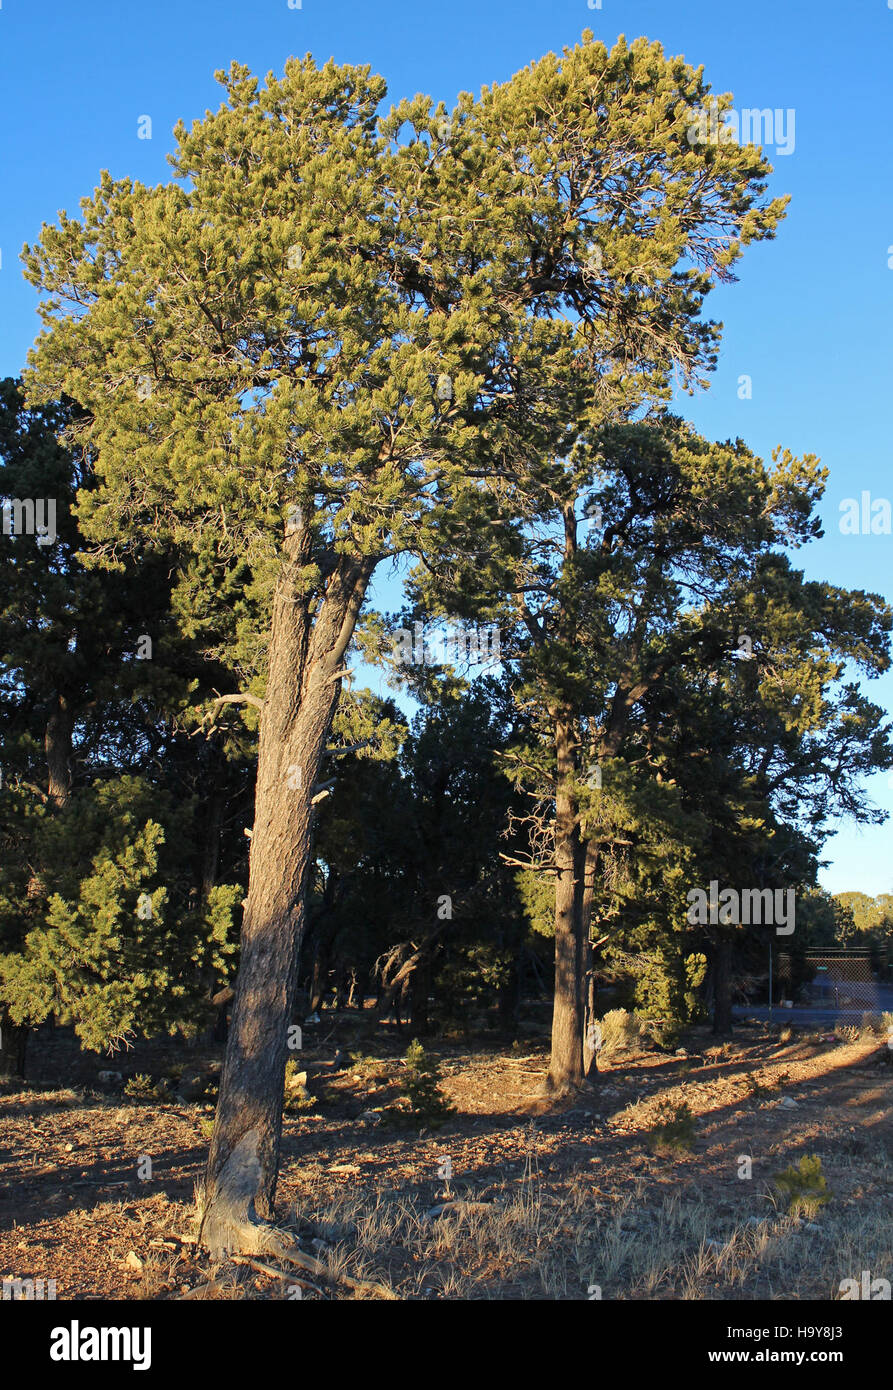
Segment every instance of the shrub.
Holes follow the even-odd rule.
[[[619,1008],[610,1011],[604,1015],[599,1024],[601,1035],[601,1055],[608,1057],[630,1050],[637,1045],[640,1037],[640,1023],[627,1009]]]
[[[821,1170],[821,1160],[817,1155],[807,1156],[803,1155],[798,1168],[791,1166],[774,1176],[773,1180],[777,1191],[788,1200],[788,1213],[793,1216],[802,1215],[813,1217],[830,1199],[831,1195],[827,1188],[827,1181]]]
[[[124,1094],[135,1099],[153,1099],[158,1097],[158,1089],[149,1074],[137,1074],[127,1080],[124,1086]]]
[[[649,1146],[654,1153],[660,1156],[667,1156],[680,1153],[686,1153],[692,1151],[695,1135],[695,1121],[689,1105],[685,1102],[674,1106],[669,1102],[663,1102],[658,1111],[658,1123],[651,1129],[649,1137]]]
[[[435,1060],[427,1055],[419,1041],[414,1040],[407,1051],[405,1058],[406,1072],[400,1088],[404,1115],[414,1121],[418,1121],[430,1128],[438,1128],[455,1112],[455,1108],[440,1089],[440,1076],[439,1067]]]

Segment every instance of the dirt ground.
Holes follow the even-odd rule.
[[[429,1045],[457,1114],[435,1132],[390,1125],[408,1039],[386,1029],[360,1046],[351,1034],[352,1021],[323,1013],[321,1025],[307,1030],[301,1058],[311,1099],[285,1115],[277,1214],[300,1233],[302,1248],[320,1262],[313,1276],[271,1263],[210,1265],[195,1246],[195,1198],[207,1151],[214,1096],[141,1100],[123,1092],[128,1076],[208,1072],[223,1051],[141,1046],[111,1060],[80,1053],[67,1033],[47,1033],[34,1041],[27,1083],[6,1083],[0,1095],[0,1277],[54,1279],[58,1299],[395,1297],[401,1299],[836,1298],[841,1281],[870,1269],[872,1277],[893,1280],[893,1053],[876,1037],[787,1036],[760,1024],[740,1028],[734,1040],[719,1048],[704,1029],[683,1039],[686,1057],[649,1050],[601,1062],[598,1084],[581,1099],[550,1109],[535,1097],[547,1062],[545,1045],[524,1039],[511,1045]],[[774,1174],[812,1153],[819,1156],[831,1199],[807,1216],[789,1214],[773,1183]],[[658,1154],[649,1141],[655,1122],[686,1103],[695,1119],[693,1147]],[[122,1072],[122,1079],[98,1080],[107,1067]]]

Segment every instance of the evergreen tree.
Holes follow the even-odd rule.
[[[44,291],[45,330],[34,353],[29,380],[34,399],[71,395],[83,410],[74,435],[98,456],[101,485],[83,506],[83,526],[111,564],[151,547],[174,548],[187,575],[206,554],[209,530],[232,557],[247,558],[258,597],[270,610],[263,689],[240,692],[260,710],[258,774],[239,980],[208,1171],[203,1241],[213,1250],[254,1246],[263,1239],[255,1219],[273,1216],[287,1038],[310,867],[317,779],[355,625],[376,565],[401,550],[438,554],[480,521],[500,475],[554,455],[570,418],[596,414],[598,394],[624,371],[646,384],[680,361],[695,371],[710,361],[716,331],[696,318],[712,280],[728,278],[742,242],[771,235],[782,205],[762,201],[766,166],[755,149],[690,144],[691,110],[710,96],[700,73],[644,41],[607,50],[587,33],[581,46],[528,68],[509,83],[461,98],[444,141],[441,116],[423,97],[402,105],[375,131],[384,84],[365,69],[293,61],[264,88],[239,64],[223,77],[225,105],[177,134],[176,183],[152,189],[105,174],[79,220],[63,215],[24,256],[29,279]]]

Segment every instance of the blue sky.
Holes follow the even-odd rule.
[[[708,308],[725,326],[720,365],[708,392],[677,407],[705,433],[720,439],[739,436],[764,457],[778,444],[819,455],[831,471],[822,512],[827,535],[797,558],[810,576],[893,596],[893,535],[841,535],[840,501],[867,491],[872,499],[893,497],[889,419],[893,277],[893,194],[889,98],[893,53],[893,1],[709,0],[589,0],[458,0],[427,6],[415,0],[304,0],[298,9],[283,0],[155,0],[142,5],[102,0],[2,0],[0,11],[0,164],[5,195],[0,210],[0,374],[18,374],[37,329],[34,291],[21,279],[18,252],[61,207],[75,213],[79,197],[93,190],[102,167],[152,184],[167,179],[172,126],[220,105],[213,72],[237,59],[264,76],[292,55],[368,64],[386,78],[393,100],[421,91],[452,106],[456,94],[508,76],[544,53],[574,43],[587,26],[607,42],[644,34],[704,68],[715,91],[733,91],[736,106],[794,112],[794,148],[788,155],[766,150],[775,167],[771,191],[792,193],[792,206],[776,240],[745,252],[737,284],[715,292]],[[833,891],[893,892],[893,829],[842,826],[826,851],[832,862],[822,879]],[[868,783],[873,799],[893,812],[893,787],[885,773]],[[870,685],[871,698],[893,709],[893,673]],[[152,118],[152,140],[138,139],[139,117]],[[751,399],[739,398],[739,378],[751,377]]]

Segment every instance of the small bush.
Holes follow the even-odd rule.
[[[455,1108],[440,1089],[440,1076],[439,1067],[435,1060],[427,1055],[419,1041],[415,1039],[407,1051],[405,1058],[406,1073],[401,1083],[402,1114],[407,1118],[431,1128],[438,1128],[455,1112]]]
[[[124,1094],[131,1098],[146,1100],[158,1098],[160,1094],[159,1089],[148,1074],[137,1074],[127,1080],[124,1086]]]
[[[675,1106],[668,1102],[663,1102],[658,1111],[658,1123],[651,1129],[649,1137],[649,1147],[658,1157],[691,1152],[695,1136],[695,1119],[688,1104],[684,1102]]]
[[[827,1181],[821,1170],[821,1159],[816,1155],[802,1157],[798,1168],[791,1166],[774,1176],[773,1180],[777,1191],[788,1200],[788,1213],[792,1216],[804,1215],[812,1218],[830,1199],[831,1195],[827,1188]]]
[[[749,1094],[753,1099],[760,1099],[764,1097],[769,1093],[768,1088],[764,1087],[754,1072],[749,1072],[746,1078]]]
[[[607,1012],[600,1021],[599,1026],[601,1037],[601,1055],[610,1057],[632,1049],[638,1044],[640,1036],[640,1024],[633,1014],[622,1007]]]

